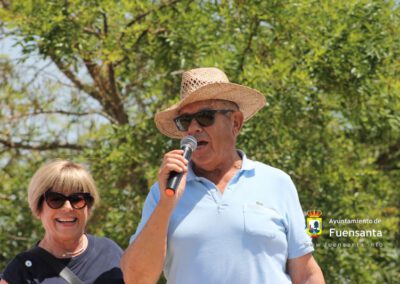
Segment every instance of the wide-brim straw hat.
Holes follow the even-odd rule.
[[[179,110],[183,107],[194,102],[214,99],[231,101],[237,104],[244,117],[244,121],[248,120],[256,114],[260,109],[266,105],[266,98],[258,91],[251,88],[230,82],[225,73],[217,68],[198,68],[183,72],[182,76],[180,96],[181,100],[165,110],[158,112],[155,116],[155,122],[157,127],[161,133],[172,138],[182,138],[185,133],[178,130],[175,124],[174,120],[179,114]]]

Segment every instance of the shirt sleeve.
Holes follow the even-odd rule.
[[[141,231],[151,216],[160,199],[160,195],[158,183],[157,183],[152,186],[152,187],[148,195],[147,196],[143,207],[141,219],[135,233],[131,236],[129,243],[132,243]]]
[[[285,182],[286,191],[287,195],[285,199],[286,206],[286,219],[288,226],[287,230],[288,250],[288,259],[296,258],[307,254],[314,251],[313,244],[310,236],[306,233],[305,220],[302,209],[300,203],[297,191],[294,184],[289,176]]]

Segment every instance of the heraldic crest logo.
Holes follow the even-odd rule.
[[[307,212],[306,223],[306,230],[307,234],[311,236],[313,238],[318,238],[322,233],[323,226],[322,221],[322,211],[318,210],[311,210]]]

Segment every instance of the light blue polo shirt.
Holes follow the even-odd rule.
[[[243,152],[239,151],[243,160],[242,167],[231,180],[222,195],[213,182],[201,177],[197,177],[190,167],[185,191],[173,213],[169,227],[166,259],[164,269],[164,274],[169,283],[184,284],[263,283],[292,283],[286,271],[286,260],[302,256],[313,251],[311,239],[305,232],[305,223],[303,214],[295,187],[289,176],[282,171],[259,162],[247,159]],[[135,234],[131,239],[131,243],[150,217],[159,200],[158,182],[152,188],[145,202],[141,221]]]

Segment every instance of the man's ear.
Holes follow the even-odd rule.
[[[233,122],[233,133],[235,136],[236,137],[238,136],[243,125],[244,119],[243,113],[240,111],[236,111],[232,114]]]

